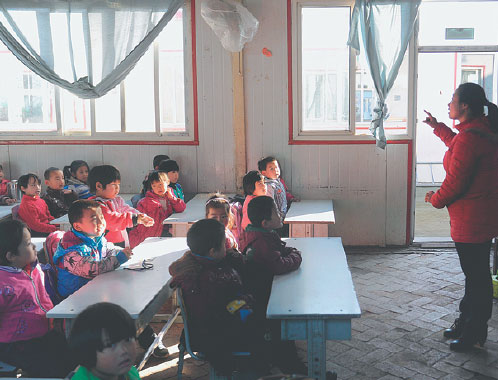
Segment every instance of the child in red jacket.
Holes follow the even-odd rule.
[[[4,178],[3,166],[1,164],[0,166],[0,205],[11,205],[16,202],[16,199],[11,197],[8,190],[8,185],[10,181]]]
[[[21,176],[18,181],[19,186],[23,195],[18,213],[19,218],[27,224],[31,231],[31,236],[36,237],[45,237],[52,232],[57,230],[57,226],[48,223],[55,218],[50,213],[46,202],[40,198],[41,188],[41,182],[39,177],[36,174],[30,173]]]
[[[154,219],[154,224],[151,228],[140,224],[129,233],[130,245],[132,249],[148,237],[156,237],[163,236],[163,232],[167,232],[163,225],[164,220],[170,216],[174,212],[183,212],[187,206],[182,199],[178,198],[174,195],[173,189],[169,187],[169,180],[166,172],[153,171],[148,178],[148,190],[144,198],[140,200],[137,207],[138,211],[150,216]]]
[[[147,227],[152,227],[155,220],[130,206],[119,196],[120,184],[121,179],[119,170],[113,166],[109,165],[101,165],[91,169],[88,178],[88,182],[90,187],[90,191],[97,195],[89,199],[99,201],[107,226],[106,240],[122,247],[129,247],[129,239],[126,229],[141,224]]]

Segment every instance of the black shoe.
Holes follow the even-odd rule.
[[[480,340],[472,339],[465,339],[462,337],[457,339],[450,342],[450,350],[457,352],[465,352],[469,351],[474,348],[475,348],[477,344],[479,347],[483,347],[485,339],[478,339]]]
[[[443,333],[444,337],[450,339],[456,339],[460,337],[462,335],[464,327],[464,321],[460,318],[456,318],[454,322],[450,328],[445,330]]]
[[[152,354],[154,357],[159,358],[166,358],[169,356],[169,352],[162,342],[159,342],[158,346],[155,348]]]

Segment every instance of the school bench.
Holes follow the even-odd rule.
[[[281,319],[281,335],[283,340],[307,340],[308,376],[313,379],[326,380],[326,340],[351,340],[351,319],[360,317],[361,313],[342,243],[340,238],[290,238],[285,240],[288,246],[298,248],[302,253],[302,263],[299,269],[287,274],[274,277],[271,293],[267,309],[267,319]]]
[[[66,320],[66,335],[68,335],[74,318],[87,307],[98,302],[110,302],[118,304],[128,311],[135,322],[137,330],[137,334],[141,333],[146,326],[164,303],[173,295],[173,291],[168,284],[171,278],[168,269],[171,263],[180,258],[187,249],[186,238],[148,238],[133,250],[134,254],[129,261],[116,270],[98,276],[46,313],[48,318],[61,318]],[[141,369],[154,349],[180,313],[177,308],[173,313],[159,334],[155,341],[147,351],[142,361],[137,368]],[[154,266],[150,269],[139,270],[142,263],[144,259],[149,259]],[[125,270],[134,266],[136,270]]]
[[[302,200],[299,202],[293,202],[290,207],[284,220],[284,224],[289,224],[289,237],[328,237],[328,226],[335,223],[335,217],[332,200]]]

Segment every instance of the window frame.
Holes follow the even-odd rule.
[[[118,85],[120,96],[120,109],[121,131],[115,132],[96,132],[96,114],[95,99],[89,99],[90,133],[74,131],[68,132],[63,131],[62,121],[61,89],[54,85],[55,110],[56,124],[57,129],[53,131],[0,131],[1,144],[23,145],[27,144],[108,145],[199,145],[198,122],[197,78],[196,55],[196,31],[195,0],[186,0],[183,7],[184,55],[185,123],[185,132],[161,132],[159,86],[159,46],[157,41],[153,43],[153,57],[155,132],[126,132],[125,103],[125,94],[126,79]]]
[[[343,142],[366,143],[374,142],[372,135],[356,135],[355,107],[356,95],[356,49],[349,47],[349,130],[339,131],[303,131],[301,118],[302,112],[302,96],[303,92],[302,81],[301,33],[302,27],[300,14],[303,7],[350,7],[350,18],[356,1],[353,0],[287,0],[287,27],[288,49],[288,95],[289,145],[297,144],[301,145],[312,144],[334,144]],[[415,87],[415,40],[416,30],[414,32],[408,46],[408,71],[407,118],[407,126],[406,133],[387,136],[388,140],[411,140],[413,136]]]

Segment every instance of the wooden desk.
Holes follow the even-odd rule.
[[[0,221],[7,220],[11,218],[12,214],[12,208],[17,205],[18,207],[19,203],[15,203],[11,205],[1,205],[0,208]]]
[[[186,205],[186,209],[181,213],[175,213],[166,219],[164,220],[164,224],[171,224],[172,228],[171,232],[174,237],[185,237],[191,225],[197,221],[205,218],[205,205],[209,195],[208,193],[199,193],[192,198]],[[228,198],[234,194],[228,194]]]
[[[282,340],[307,340],[309,377],[316,379],[324,380],[326,372],[326,340],[351,340],[351,319],[360,317],[361,313],[342,243],[340,238],[298,238],[296,239],[285,239],[289,247],[295,247],[302,252],[303,260],[301,267],[297,270],[287,274],[274,277],[271,294],[267,310],[267,317],[271,319],[281,319]]]
[[[328,224],[335,224],[335,217],[333,209],[333,204],[332,200],[302,200],[299,202],[293,202],[284,220],[284,223],[289,224],[289,237],[328,237]]]
[[[116,270],[98,276],[46,313],[48,318],[62,318],[66,320],[66,335],[70,330],[72,320],[87,307],[98,302],[111,302],[122,306],[131,316],[135,321],[138,334],[150,322],[159,309],[174,292],[168,285],[171,278],[168,269],[170,264],[182,256],[187,249],[186,238],[149,238],[132,250],[134,254],[129,261]],[[146,258],[153,258],[153,268],[149,270],[137,271],[123,269],[129,265],[139,263]],[[144,359],[139,367],[143,366],[149,354],[171,325],[178,314],[176,311],[172,316],[159,335],[155,343],[147,352]]]

